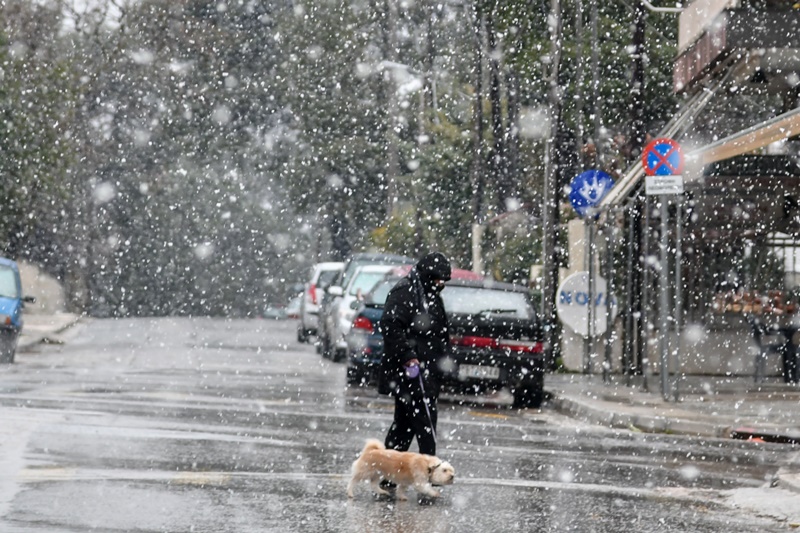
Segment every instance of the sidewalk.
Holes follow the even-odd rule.
[[[81,319],[80,315],[69,313],[46,314],[45,315],[33,314],[24,314],[24,325],[18,342],[17,351],[22,352],[28,351],[34,346],[43,342],[58,342],[57,335],[62,332],[73,326]]]
[[[550,397],[549,405],[558,412],[586,422],[613,428],[623,428],[635,431],[676,434],[703,437],[736,438],[761,442],[779,442],[800,445],[800,386],[783,384],[775,378],[756,385],[750,377],[686,376],[679,383],[680,401],[665,401],[662,397],[659,376],[650,378],[648,393],[644,391],[642,379],[638,376],[629,387],[624,376],[611,376],[609,384],[604,383],[601,375],[565,374],[548,374],[545,379],[545,388]],[[779,487],[800,493],[800,451],[797,451],[791,467],[779,472]]]

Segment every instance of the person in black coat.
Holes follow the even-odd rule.
[[[408,274],[393,287],[387,298],[379,327],[384,339],[384,353],[381,363],[381,377],[395,398],[394,418],[385,440],[386,449],[407,451],[416,436],[420,454],[436,455],[436,436],[437,404],[440,386],[440,371],[439,364],[449,342],[448,323],[440,293],[451,276],[451,267],[447,258],[437,251],[424,256]]]

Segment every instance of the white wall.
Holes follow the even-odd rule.
[[[58,312],[62,312],[66,310],[65,301],[65,293],[60,283],[54,278],[46,274],[34,265],[22,261],[18,261],[22,284],[23,296],[35,296],[36,302],[32,304],[26,304],[25,311],[26,314],[50,314]]]

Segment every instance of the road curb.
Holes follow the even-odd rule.
[[[709,424],[704,422],[654,415],[646,415],[639,413],[630,413],[600,409],[587,402],[564,396],[551,392],[550,405],[559,413],[587,422],[614,428],[622,428],[640,432],[655,433],[677,434],[706,437],[730,438],[730,426]]]
[[[64,332],[78,324],[84,317],[83,315],[75,315],[72,319],[65,323],[48,332],[44,332],[33,335],[25,335],[25,338],[20,338],[17,347],[17,352],[25,352],[30,350],[34,347],[44,342],[52,335],[56,335]]]
[[[795,452],[792,460],[789,466],[779,469],[778,474],[779,486],[787,490],[800,494],[800,452]]]

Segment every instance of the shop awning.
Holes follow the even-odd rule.
[[[767,146],[773,143],[800,135],[800,107],[693,151],[686,155],[687,163],[701,167],[707,164],[745,154]],[[600,203],[601,209],[616,205],[624,201],[643,178],[644,173],[641,161],[637,160]]]

